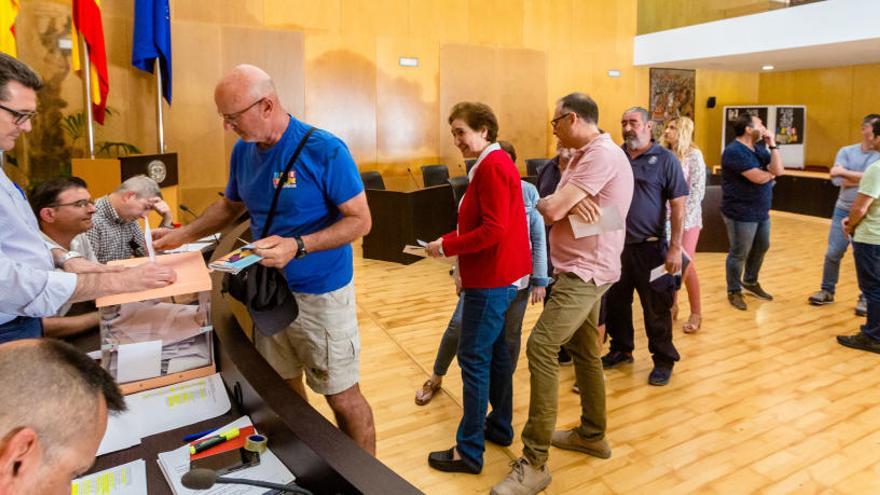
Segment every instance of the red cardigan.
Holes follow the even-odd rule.
[[[458,231],[443,235],[443,251],[446,256],[458,256],[463,288],[495,288],[510,285],[531,272],[531,256],[528,229],[518,169],[503,150],[495,150],[487,155],[479,165],[468,187],[458,213]]]

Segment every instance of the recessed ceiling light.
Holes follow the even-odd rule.
[[[767,71],[771,71],[775,69],[776,68],[772,65],[771,65],[767,64],[769,65],[764,65],[762,66],[762,70]]]

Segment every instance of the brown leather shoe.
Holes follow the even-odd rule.
[[[611,458],[611,449],[606,440],[604,439],[593,441],[584,440],[574,428],[569,430],[560,430],[554,431],[551,440],[551,445],[561,449],[582,452],[599,458],[606,459]]]
[[[416,405],[422,406],[428,404],[432,399],[435,394],[441,387],[441,383],[435,383],[429,378],[416,393],[415,400]]]

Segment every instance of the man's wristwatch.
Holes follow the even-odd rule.
[[[71,250],[64,253],[58,261],[57,267],[63,269],[65,263],[72,259],[77,258],[83,258],[82,254]]]
[[[294,259],[300,259],[304,257],[308,254],[301,236],[294,236],[294,240],[296,241],[298,247],[296,255],[295,254]]]
[[[767,149],[774,150],[778,149],[778,145],[772,145],[767,147],[769,148]]]

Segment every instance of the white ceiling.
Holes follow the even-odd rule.
[[[827,1],[637,36],[634,45],[634,65],[641,66],[679,68],[696,68],[738,71],[760,71],[763,65],[773,65],[776,71],[876,63],[880,61],[880,0],[827,0]]]

